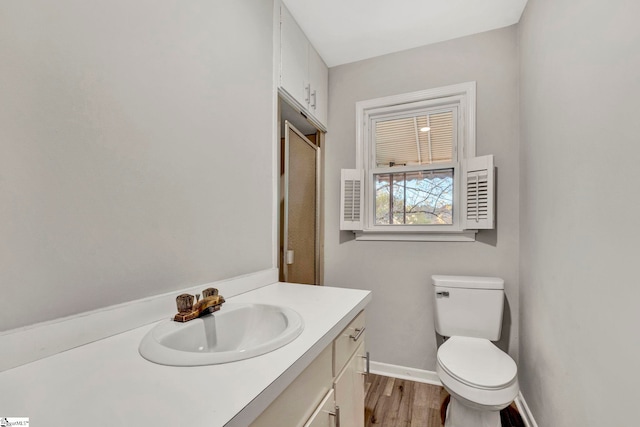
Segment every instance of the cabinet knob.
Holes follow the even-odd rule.
[[[311,94],[311,98],[312,100],[310,104],[311,108],[316,109],[316,99],[317,95],[316,94],[316,90],[314,90]]]

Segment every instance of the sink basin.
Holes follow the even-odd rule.
[[[184,323],[169,320],[161,322],[145,335],[139,347],[139,352],[145,359],[159,364],[175,366],[197,366],[226,363],[245,359],[261,355],[277,349],[289,343],[299,336],[304,328],[303,320],[299,314],[291,309],[275,305],[255,304],[225,303],[219,311]]]

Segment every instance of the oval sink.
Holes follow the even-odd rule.
[[[279,306],[260,304],[225,303],[219,311],[184,323],[169,320],[161,322],[145,335],[139,347],[140,354],[147,360],[164,365],[179,366],[194,366],[218,364],[241,360],[261,355],[280,348],[297,338],[304,328],[303,320],[299,314],[291,309]]]

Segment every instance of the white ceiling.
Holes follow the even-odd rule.
[[[307,36],[329,67],[373,57],[512,25],[518,22],[528,0],[322,0],[282,0]]]

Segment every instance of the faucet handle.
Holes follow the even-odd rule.
[[[193,302],[194,298],[193,295],[187,294],[181,294],[176,297],[176,301],[178,312],[187,312],[192,311],[193,307]]]
[[[218,295],[218,289],[214,288],[208,288],[204,290],[203,289],[202,294],[203,298],[208,298],[206,297],[214,296]]]

